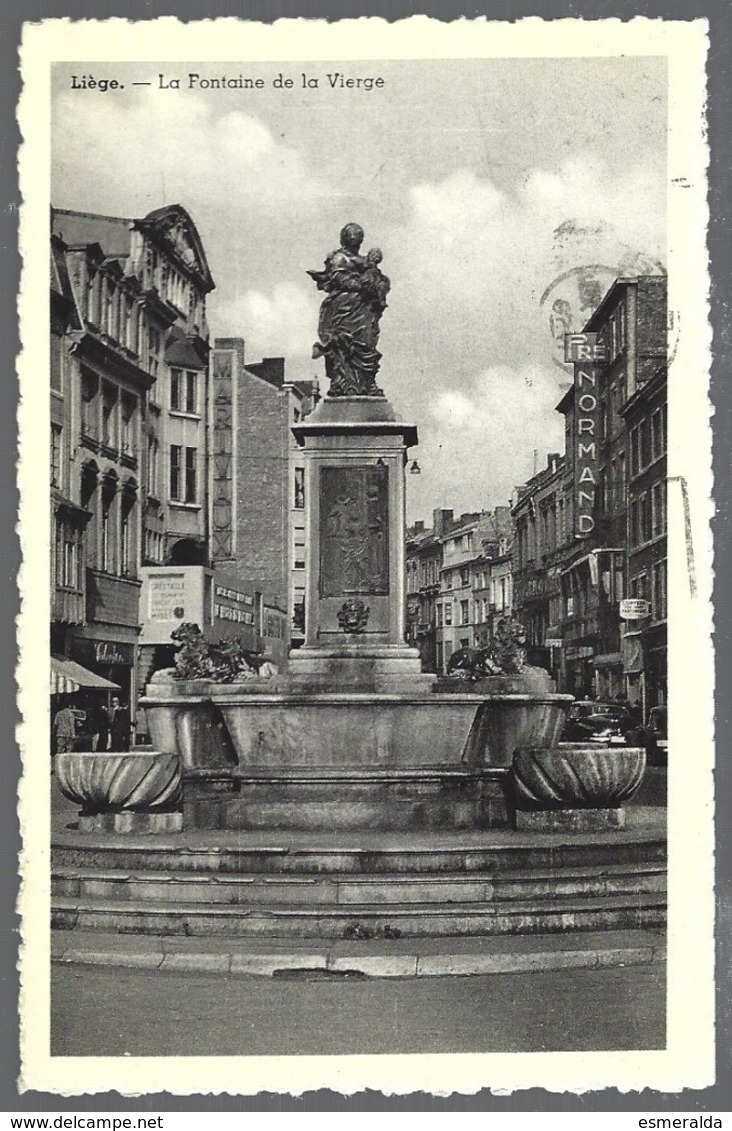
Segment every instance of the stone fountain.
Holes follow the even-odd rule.
[[[162,673],[150,683],[144,705],[155,748],[179,751],[183,759],[187,823],[197,826],[248,828],[355,829],[479,828],[508,822],[511,796],[507,785],[514,749],[555,745],[571,697],[556,694],[547,674],[533,669],[440,688],[432,675],[421,673],[418,651],[405,645],[405,469],[408,449],[417,443],[417,427],[401,419],[375,382],[381,356],[376,347],[389,281],[381,271],[378,248],[361,256],[362,228],[350,223],[341,232],[341,246],[326,258],[324,270],[309,272],[324,294],[314,355],[324,357],[331,389],[312,414],[292,430],[303,449],[308,503],[306,607],[306,637],[303,648],[291,653],[285,674],[226,686],[185,684]]]
[[[324,295],[314,356],[324,357],[330,392],[294,433],[305,454],[307,504],[306,640],[281,673],[240,665],[235,649],[215,662],[187,663],[196,652],[195,626],[182,626],[177,668],[154,674],[143,702],[155,751],[145,755],[66,754],[57,778],[62,788],[81,808],[79,822],[56,831],[53,846],[53,924],[61,930],[118,930],[131,933],[364,939],[427,935],[528,933],[662,925],[665,918],[665,827],[652,813],[625,825],[623,807],[644,774],[643,750],[611,751],[557,745],[571,697],[557,694],[547,673],[524,666],[521,644],[501,655],[455,662],[456,675],[441,679],[421,672],[418,653],[405,645],[405,469],[408,449],[418,441],[415,425],[401,419],[377,385],[379,325],[389,287],[376,249],[361,256],[362,229],[350,223],[341,232],[341,245],[312,276]]]

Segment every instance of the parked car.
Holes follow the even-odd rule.
[[[628,708],[620,704],[602,703],[584,700],[575,702],[571,707],[568,719],[560,738],[560,742],[585,743],[611,746],[637,743],[637,728],[633,725]]]
[[[651,708],[643,735],[648,764],[663,765],[667,764],[668,746],[667,721],[667,706]]]

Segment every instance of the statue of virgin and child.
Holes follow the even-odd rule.
[[[377,346],[381,316],[385,308],[390,282],[378,267],[383,257],[379,248],[373,248],[364,257],[359,252],[365,235],[359,224],[349,223],[340,232],[341,246],[326,257],[324,270],[307,272],[326,295],[321,305],[318,327],[319,341],[313,346],[313,357],[325,358],[326,374],[330,382],[329,396],[384,396],[375,381],[381,358]]]

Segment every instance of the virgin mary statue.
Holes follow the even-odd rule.
[[[330,382],[329,396],[384,396],[374,382],[382,356],[377,349],[380,318],[386,306],[386,296],[390,286],[389,279],[380,271],[381,251],[373,248],[365,257],[359,253],[365,232],[358,224],[348,223],[340,233],[341,246],[326,258],[323,271],[308,271],[320,290],[326,292],[320,311],[318,329],[319,339],[313,347],[313,357],[325,357],[326,374]]]

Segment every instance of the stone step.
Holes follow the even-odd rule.
[[[519,870],[543,869],[554,873],[569,868],[593,868],[663,864],[667,861],[665,835],[632,836],[621,832],[587,835],[534,834],[524,837],[514,832],[500,837],[495,834],[469,838],[419,838],[418,842],[395,838],[389,843],[379,837],[372,842],[348,844],[345,840],[307,844],[292,842],[252,843],[252,838],[234,836],[203,845],[185,833],[173,837],[141,838],[95,835],[56,834],[52,851],[54,867],[112,870],[128,873],[267,874],[324,875],[328,874],[373,875],[388,873],[469,873],[512,874]]]
[[[383,937],[396,933],[404,937],[447,935],[486,935],[546,933],[571,930],[629,929],[664,926],[667,902],[663,893],[634,893],[605,896],[578,896],[541,898],[467,905],[444,903],[326,905],[299,907],[272,904],[265,908],[246,905],[212,905],[208,903],[155,903],[142,900],[111,901],[57,896],[52,901],[52,926],[60,930],[100,930],[134,934],[208,936],[228,935],[313,938],[318,937],[343,938],[356,928]]]
[[[207,875],[175,872],[129,873],[125,871],[59,868],[52,875],[52,893],[59,896],[98,899],[146,901],[165,903],[246,904],[336,905],[373,904],[481,903],[556,896],[609,895],[620,893],[657,893],[666,890],[665,866],[658,864],[550,871],[516,871],[509,874],[487,872],[426,874],[384,873],[373,876],[355,876],[351,874],[306,875],[211,873]]]

